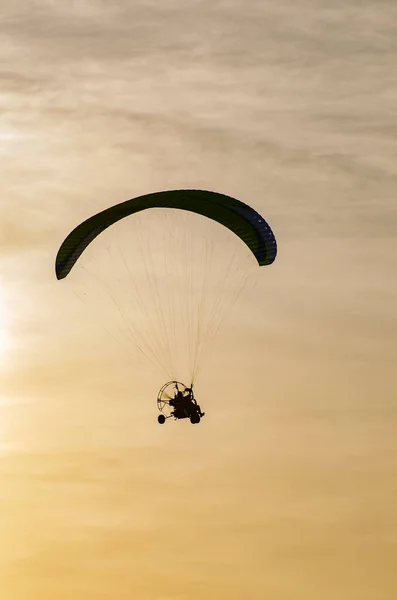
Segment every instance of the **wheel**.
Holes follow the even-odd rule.
[[[201,419],[199,414],[192,414],[190,418],[190,422],[193,424],[197,424],[199,423]]]
[[[165,415],[161,414],[158,417],[158,423],[160,424],[164,424],[166,419]]]

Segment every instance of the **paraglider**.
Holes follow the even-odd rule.
[[[149,239],[150,243],[163,242],[150,253],[140,248],[139,254],[122,256],[130,278],[137,278],[125,307],[118,305],[113,288],[109,285],[109,291],[123,317],[130,311],[129,333],[132,341],[148,358],[170,376],[158,394],[157,402],[160,413],[158,423],[164,423],[167,418],[186,419],[198,424],[204,415],[194,396],[193,385],[199,363],[204,355],[205,344],[213,340],[223,320],[225,312],[239,296],[246,281],[245,263],[237,269],[233,261],[238,257],[242,242],[248,250],[249,260],[253,257],[259,267],[274,263],[277,252],[276,239],[270,227],[260,214],[243,202],[226,195],[206,190],[181,189],[150,193],[112,206],[90,217],[78,225],[66,238],[58,250],[55,266],[57,280],[66,278],[92,242],[102,233],[124,219],[131,218],[130,236],[132,241]],[[172,220],[169,213],[191,213],[194,219],[207,221],[200,238],[200,246],[194,248],[190,254],[187,249],[194,233],[186,225],[183,229],[167,230]],[[138,214],[147,210],[158,215],[165,213],[165,227],[150,236],[142,223],[134,224]],[[218,257],[212,256],[214,241],[210,239],[211,221],[216,229],[220,223],[228,230],[227,239],[232,245],[230,255],[228,245],[221,240]],[[176,367],[176,359],[181,357],[189,363],[182,379],[192,381],[188,387],[176,379],[181,370]],[[167,261],[166,255],[173,241],[179,245]],[[145,276],[148,282],[146,298],[143,280]],[[218,229],[216,236],[223,240]],[[219,257],[226,262],[222,266]],[[153,224],[154,218],[148,223]]]
[[[193,390],[193,386],[189,387],[182,383],[177,381],[170,381],[163,385],[158,394],[157,401],[158,408],[161,413],[158,418],[159,424],[164,424],[167,418],[174,417],[175,420],[188,418],[192,424],[198,424],[205,413],[201,411],[201,407],[196,401]]]

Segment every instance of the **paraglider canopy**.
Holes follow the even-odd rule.
[[[189,211],[209,218],[223,225],[235,233],[248,247],[255,256],[259,266],[270,265],[275,260],[277,252],[277,244],[272,230],[260,214],[246,204],[236,199],[226,195],[206,190],[171,190],[148,194],[120,203],[96,214],[82,223],[70,233],[60,247],[56,259],[56,275],[58,279],[65,278],[88,245],[103,231],[121,219],[146,209],[155,208],[171,208]]]

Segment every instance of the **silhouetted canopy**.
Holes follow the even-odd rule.
[[[168,190],[144,195],[125,201],[100,212],[81,223],[69,234],[60,247],[56,259],[56,275],[59,280],[66,277],[89,244],[103,231],[120,220],[146,209],[163,208],[186,210],[209,218],[221,224],[236,234],[248,247],[255,256],[259,266],[270,265],[275,260],[277,252],[277,245],[273,232],[262,216],[245,203],[226,195],[214,192],[202,190]]]

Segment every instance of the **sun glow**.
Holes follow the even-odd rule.
[[[9,337],[7,327],[8,320],[7,317],[7,309],[5,300],[4,287],[0,278],[0,362],[0,367],[3,363],[6,352],[9,346]]]
[[[29,136],[23,133],[13,130],[4,128],[0,124],[0,155],[4,156],[11,153],[12,147],[15,143],[25,139],[29,137]]]

